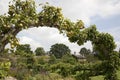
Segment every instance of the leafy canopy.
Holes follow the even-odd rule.
[[[56,58],[60,58],[64,55],[66,54],[70,54],[71,50],[70,51],[69,47],[64,44],[60,44],[56,43],[57,44],[52,45],[50,49],[50,54],[53,54]]]
[[[35,50],[36,56],[40,56],[45,55],[45,53],[44,48],[40,47],[39,47]]]

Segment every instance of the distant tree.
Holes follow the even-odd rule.
[[[83,49],[82,47],[79,53],[83,56],[86,56],[90,54],[92,52],[90,50],[85,48],[84,46]]]
[[[96,58],[90,49],[86,49],[84,46],[83,49],[82,47],[79,53],[83,56],[85,57],[88,62],[94,62],[98,60],[97,57]]]
[[[25,44],[17,46],[16,50],[20,50],[19,51],[21,50],[27,53],[32,53],[31,49],[29,44]]]
[[[45,55],[45,52],[44,48],[40,47],[39,47],[35,50],[36,56],[38,56]]]
[[[15,55],[16,54],[20,54],[21,55],[28,54],[32,54],[33,52],[31,49],[29,44],[23,44],[16,47]]]
[[[59,43],[52,45],[50,49],[50,54],[54,54],[56,58],[61,58],[63,55],[68,54],[71,52],[71,51],[68,46],[67,46],[64,44],[57,44]]]

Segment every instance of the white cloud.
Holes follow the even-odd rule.
[[[43,27],[44,28],[40,28],[36,29],[38,28],[33,28],[26,30],[21,31],[18,35],[18,37],[22,38],[20,40],[21,43],[27,43],[31,44],[32,47],[36,47],[37,44],[39,44],[43,47],[45,47],[43,48],[47,51],[49,51],[49,50],[51,46],[52,45],[58,43],[62,43],[66,45],[71,49],[72,53],[75,52],[79,52],[80,50],[80,48],[85,47],[89,49],[92,49],[92,46],[90,42],[85,43],[85,45],[81,46],[80,46],[75,43],[70,43],[67,37],[62,34],[59,34],[59,31],[57,29],[53,28]],[[24,37],[25,36],[27,37]]]
[[[31,45],[31,49],[34,50],[38,47],[42,47],[40,43],[26,36],[21,36],[23,37],[19,37],[20,41],[20,44],[30,44]]]
[[[104,18],[109,17],[116,14],[120,14],[120,2],[119,0],[115,0],[118,1],[116,4],[114,0],[105,0],[107,1],[103,0],[75,0],[77,1],[73,0],[68,0],[64,1],[62,0],[62,3],[60,4],[63,9],[63,10],[67,17],[69,17],[74,20],[78,19],[82,19],[85,23],[86,24],[90,24],[91,20],[90,18],[94,16],[99,16]]]
[[[43,3],[48,2],[52,5],[58,6],[61,7],[65,16],[73,20],[73,21],[77,21],[75,20],[80,19],[84,21],[85,23],[85,24],[89,25],[91,21],[91,19],[90,18],[94,16],[99,16],[104,18],[112,16],[118,14],[120,14],[120,0],[35,0],[37,5],[37,7],[39,3]],[[8,11],[7,8],[8,10],[8,2],[12,0],[0,0],[0,14],[2,14]],[[38,7],[37,10],[40,10]]]
[[[48,2],[52,5],[58,6],[61,7],[65,16],[73,20],[73,21],[77,21],[75,20],[80,19],[84,21],[85,23],[85,24],[89,25],[91,21],[91,19],[90,18],[95,16],[99,16],[104,18],[112,16],[118,14],[120,14],[120,1],[118,0],[36,0],[37,3],[43,3]]]
[[[8,5],[11,0],[0,0],[0,15],[6,13],[7,13],[8,9]]]

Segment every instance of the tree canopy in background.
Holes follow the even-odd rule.
[[[44,48],[40,47],[39,47],[35,50],[36,56],[40,56],[45,55],[45,53]]]
[[[16,49],[16,50],[20,51],[24,51],[26,53],[33,53],[29,44],[24,44],[22,45],[18,45]]]
[[[62,56],[66,54],[70,54],[71,52],[71,51],[68,46],[67,46],[64,44],[57,44],[59,43],[52,45],[50,49],[50,54],[52,54],[57,58],[62,58]]]
[[[82,48],[81,49],[79,53],[83,56],[89,55],[91,52],[92,51],[88,49],[84,47]]]

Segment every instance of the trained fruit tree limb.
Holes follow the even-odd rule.
[[[42,11],[38,13],[36,13],[35,2],[32,0],[28,0],[24,1],[20,0],[13,0],[11,3],[10,1],[8,13],[7,15],[0,15],[0,53],[3,52],[4,49],[6,44],[10,43],[12,48],[14,48],[18,43],[18,41],[16,37],[17,33],[18,33],[23,29],[25,29],[33,27],[41,27],[45,26],[58,28],[61,31],[59,32],[67,31],[78,30],[84,27],[84,25],[82,21],[80,20],[76,23],[72,22],[68,19],[65,19],[62,14],[61,11],[61,9],[53,6],[45,5],[42,7]]]
[[[98,32],[95,25],[93,25],[87,28],[83,29],[84,27],[84,22],[83,24],[82,20],[78,20],[76,23],[71,21],[70,19],[66,19],[61,12],[61,8],[55,7],[48,4],[42,6],[42,10],[38,13],[36,11],[35,2],[32,0],[24,0],[26,1],[18,0],[14,0],[10,3],[8,13],[7,15],[1,15],[0,18],[0,51],[1,53],[4,49],[6,44],[10,43],[12,48],[13,48],[18,45],[18,41],[16,37],[17,33],[19,33],[21,30],[33,27],[44,27],[44,26],[57,28],[60,32],[66,34],[70,42],[77,42],[78,45],[82,45],[83,44],[87,41],[91,41],[94,47],[95,45],[96,47],[96,49],[102,49],[98,51],[102,51],[104,47],[105,52],[104,50],[102,53],[108,53],[114,50],[116,46],[113,38],[110,34],[106,33],[102,33]]]

